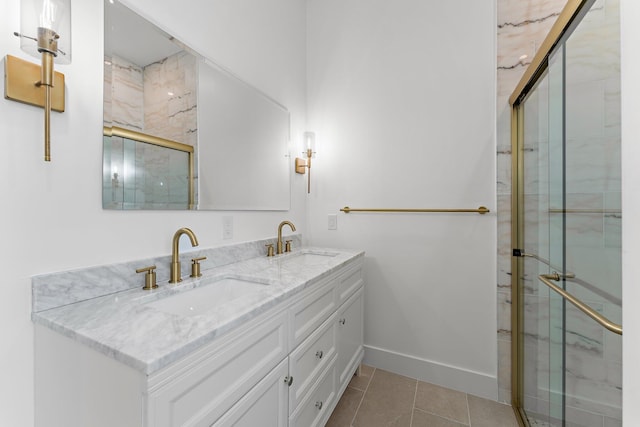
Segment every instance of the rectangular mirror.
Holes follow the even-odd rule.
[[[290,206],[289,114],[286,108],[216,64],[193,51],[120,3],[105,0],[104,122],[103,135],[103,209],[116,209],[288,210]]]

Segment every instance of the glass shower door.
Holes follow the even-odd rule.
[[[521,370],[522,381],[520,393],[525,416],[531,425],[562,426],[563,412],[563,302],[561,297],[553,293],[537,279],[541,275],[562,270],[562,236],[555,231],[562,229],[562,217],[549,216],[550,207],[555,204],[562,206],[562,188],[561,181],[562,167],[562,114],[557,115],[562,106],[562,81],[556,69],[550,67],[524,102],[524,143],[520,148],[523,160],[522,206],[521,211],[523,228],[521,239],[522,263],[519,292],[522,305],[520,340]]]
[[[580,23],[562,46],[564,81],[564,205],[561,213],[551,209],[550,216],[563,216],[562,247],[566,279],[562,284],[566,290],[601,315],[617,324],[622,324],[622,288],[621,265],[622,240],[620,122],[620,67],[619,0],[595,1]],[[604,426],[621,425],[622,379],[621,336],[601,326],[571,304],[567,302],[564,314],[564,366],[565,426],[599,426],[602,419]]]
[[[621,336],[614,332],[622,318],[621,272],[620,102],[618,0],[592,2],[573,31],[568,32],[549,57],[547,70],[522,104],[522,136],[519,151],[522,158],[519,211],[521,259],[518,288],[519,302],[520,401],[525,419],[533,426],[620,426],[622,393]],[[583,302],[585,310],[581,310],[563,296],[563,291]],[[604,328],[594,317],[610,321]]]

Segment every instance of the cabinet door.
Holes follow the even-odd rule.
[[[339,308],[336,322],[338,322],[337,345],[337,365],[338,383],[341,390],[350,379],[357,366],[361,362],[363,355],[363,289],[362,287],[354,294]]]
[[[288,359],[287,357],[212,426],[214,427],[286,427],[288,422],[288,386],[285,379],[288,373]]]
[[[217,349],[215,340],[203,351],[187,363],[178,362],[179,368],[171,369],[167,378],[150,389],[148,400],[149,426],[160,427],[208,427],[237,402],[288,355],[288,334],[287,311],[282,311],[250,329],[243,329],[243,333],[234,330],[228,337],[231,341]]]

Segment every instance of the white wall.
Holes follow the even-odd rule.
[[[318,156],[314,163],[308,212],[309,236],[314,245],[363,248],[366,252],[365,330],[366,360],[381,367],[487,397],[497,398],[496,362],[496,214],[344,214],[337,211],[346,204],[352,207],[475,208],[483,204],[495,212],[495,126],[496,14],[494,1],[352,0],[308,0],[308,127],[317,133]],[[338,213],[338,231],[327,231],[328,213]]]
[[[623,422],[625,426],[637,426],[640,419],[640,366],[638,362],[640,358],[640,311],[636,308],[640,301],[640,221],[640,170],[638,166],[640,162],[640,123],[637,118],[640,111],[640,83],[638,79],[640,72],[640,51],[636,43],[640,38],[640,2],[622,0],[621,5],[621,45],[622,132],[623,244],[623,397]]]
[[[0,131],[2,146],[0,158],[0,184],[2,236],[0,250],[2,289],[0,300],[0,424],[4,426],[33,426],[33,329],[30,320],[30,277],[37,274],[169,254],[173,233],[181,226],[191,226],[203,247],[274,236],[278,222],[286,218],[293,221],[305,233],[304,180],[294,180],[291,212],[234,212],[234,241],[222,241],[221,217],[229,212],[129,212],[103,211],[101,206],[102,130],[103,0],[72,0],[73,64],[57,67],[67,78],[67,110],[64,114],[52,113],[52,163],[43,162],[42,110],[0,98]],[[261,0],[176,2],[169,0],[139,0],[134,3],[141,10],[153,10],[153,17],[181,38],[290,108],[294,143],[305,128],[305,3],[297,0]],[[19,50],[19,40],[10,34],[19,30],[19,0],[3,0],[0,9],[0,54],[29,58]]]

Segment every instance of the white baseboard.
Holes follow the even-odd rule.
[[[488,399],[498,400],[498,386],[497,377],[452,366],[376,347],[365,345],[365,353],[363,363],[378,368],[409,377]]]

